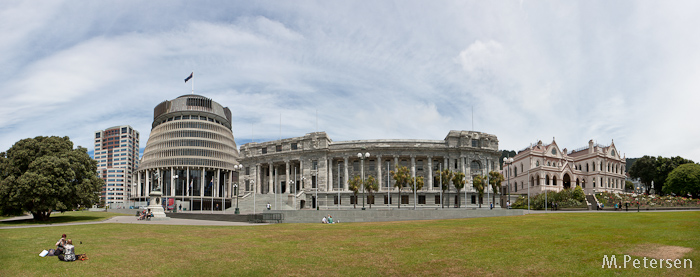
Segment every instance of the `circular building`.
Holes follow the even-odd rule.
[[[151,191],[161,191],[168,210],[181,207],[185,210],[220,210],[230,207],[233,193],[233,181],[239,177],[234,168],[238,159],[238,152],[232,131],[231,118],[231,110],[210,99],[199,95],[189,94],[158,104],[155,108],[151,132],[136,175],[137,185],[132,191],[134,200],[140,201],[136,205],[145,205]]]

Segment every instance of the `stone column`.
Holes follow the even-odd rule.
[[[266,193],[270,192],[271,190],[274,194],[273,174],[274,168],[272,163],[268,163],[268,180],[267,184],[268,188],[266,189]]]
[[[203,197],[204,195],[204,190],[206,183],[206,173],[204,167],[202,170],[200,186],[200,195],[198,196]]]
[[[290,174],[290,164],[288,160],[286,161],[285,162],[285,183],[287,187],[287,191],[288,193],[292,191],[290,185],[291,185],[290,182],[291,179]]]
[[[381,172],[382,164],[382,157],[381,155],[377,155],[376,163],[375,163],[377,171],[377,178],[376,178],[378,186],[378,190],[376,191],[380,191],[382,187],[382,170]]]
[[[300,190],[304,190],[306,181],[304,173],[303,159],[299,159],[299,172],[300,176],[298,176],[298,177],[301,182],[300,186]],[[313,162],[311,162],[311,163],[313,167]]]
[[[212,197],[220,197],[222,196],[222,192],[220,191],[220,187],[219,185],[221,180],[219,179],[221,178],[220,169],[217,169],[217,175],[216,179],[217,183],[215,185],[214,183],[212,184],[213,188]],[[216,194],[214,193],[215,191],[216,193]]]
[[[146,191],[144,195],[146,197],[150,197],[150,188],[151,182],[149,172],[149,170],[145,170],[145,176],[146,180],[145,185],[145,189]]]
[[[395,168],[394,172],[396,172],[399,166],[399,157],[398,155],[394,155],[394,168]],[[394,183],[392,182],[390,182],[390,187],[392,191],[394,187],[393,188]],[[400,199],[399,200],[400,202]]]
[[[259,163],[256,163],[255,173],[254,182],[255,189],[254,193],[260,194],[261,182],[260,173],[261,167]]]
[[[415,155],[412,155],[410,156],[411,160],[411,177],[413,178],[417,177],[416,176],[415,172],[416,174],[415,161]]]
[[[326,168],[327,168],[328,176],[328,180],[326,184],[326,192],[330,192],[331,190],[334,179],[333,178],[333,168],[334,170],[333,163],[333,159],[331,158],[329,159],[327,159]]]
[[[348,175],[349,177],[348,168],[348,156],[345,156],[344,159],[344,174],[343,187],[343,191],[347,191],[348,189]]]
[[[141,172],[137,172],[138,185],[135,191],[137,197],[140,197],[142,193],[141,190]]]
[[[186,178],[185,191],[185,195],[187,196],[191,196],[189,195],[190,191],[190,188],[189,190],[190,184],[190,180],[189,167],[187,167],[186,170],[187,174]]]
[[[171,183],[171,196],[173,197],[177,196],[175,194],[176,185],[175,183],[174,172],[175,172],[174,167],[171,167],[171,175],[170,173],[171,180],[170,185]]]
[[[427,164],[428,168],[428,175],[426,184],[428,185],[428,190],[431,191],[433,190],[433,184],[434,186],[433,179],[433,171],[432,160],[432,156],[427,156],[427,160],[428,160]]]

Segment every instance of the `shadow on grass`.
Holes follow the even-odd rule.
[[[30,225],[56,224],[65,223],[74,223],[91,222],[105,220],[109,218],[109,216],[105,217],[104,216],[88,215],[63,215],[60,214],[56,215],[52,215],[47,221],[43,221],[35,220],[32,218],[28,219],[24,219],[12,220],[11,219],[0,222],[0,226]]]

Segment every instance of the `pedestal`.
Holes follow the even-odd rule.
[[[153,215],[153,219],[167,219],[162,206],[162,197],[161,199],[162,193],[159,191],[152,191],[150,194],[150,203],[147,207]]]

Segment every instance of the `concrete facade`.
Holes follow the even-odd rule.
[[[624,192],[626,158],[620,154],[613,141],[607,146],[596,144],[591,139],[587,146],[569,152],[565,147],[562,151],[554,140],[549,145],[543,145],[542,141],[517,152],[512,164],[504,166],[503,175],[507,178],[503,183],[506,187],[510,180],[510,194],[527,194],[528,188],[531,195],[535,195],[546,191],[558,191],[569,188],[573,189],[580,185],[586,194],[591,194],[602,191],[617,192]]]
[[[131,192],[133,187],[134,181],[133,174],[139,165],[139,147],[140,133],[127,124],[122,126],[116,126],[94,132],[95,145],[93,157],[98,163],[98,177],[104,180],[105,184],[102,189],[100,196],[102,202],[111,207],[116,208],[124,208],[129,206]]]
[[[377,180],[380,188],[374,195],[374,199],[358,194],[357,205],[373,203],[373,205],[387,206],[410,205],[417,200],[417,206],[440,206],[441,202],[439,185],[434,180],[434,172],[441,168],[465,173],[468,183],[460,195],[460,205],[478,205],[470,195],[475,195],[471,180],[477,174],[483,175],[492,170],[498,170],[498,138],[494,135],[471,131],[450,131],[444,140],[411,140],[401,139],[359,140],[334,142],[323,132],[309,133],[300,137],[257,143],[249,143],[240,147],[240,162],[244,168],[239,176],[238,181],[243,191],[249,194],[278,194],[281,202],[292,198],[291,206],[298,208],[314,209],[317,203],[322,206],[351,206],[355,201],[348,187],[348,180],[363,173],[365,177],[374,176]],[[402,189],[402,198],[398,197],[399,189],[394,187],[394,182],[388,174],[398,166],[408,166],[412,176],[424,176],[425,186],[416,193],[416,200],[409,188]],[[450,200],[445,200],[445,205],[451,206],[456,204],[455,189],[450,185]],[[369,158],[359,159],[358,153],[369,154]]]
[[[163,102],[155,107],[152,128],[139,169],[136,173],[137,185],[133,192],[133,198],[138,200],[138,205],[144,205],[152,190],[161,191],[166,208],[182,205],[187,210],[207,210],[224,209],[231,206],[231,198],[233,190],[233,181],[238,178],[233,166],[238,164],[238,152],[232,131],[231,120],[231,111],[213,100],[199,95],[191,94],[181,96],[175,99]]]

